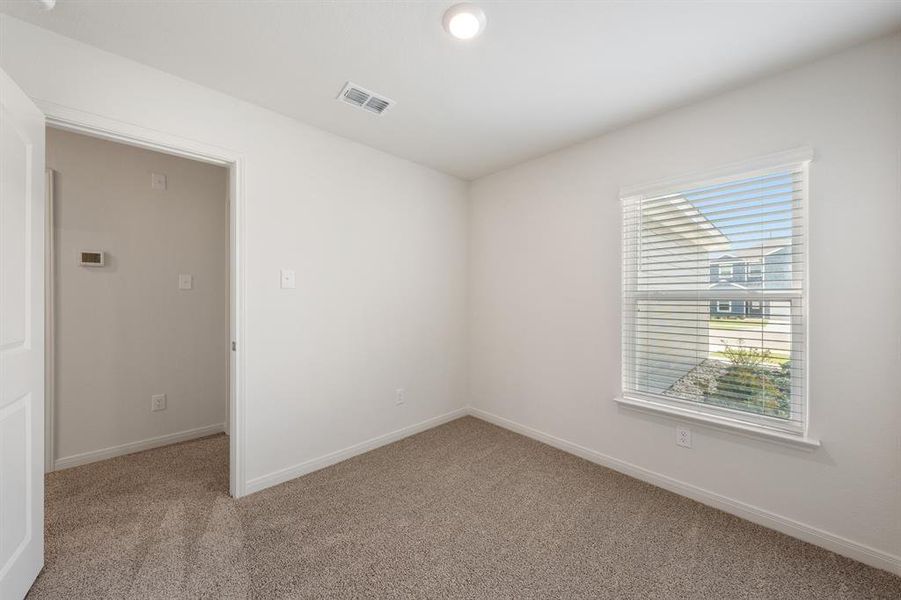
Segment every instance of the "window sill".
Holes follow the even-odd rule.
[[[618,397],[614,400],[620,405],[630,409],[687,420],[747,437],[756,438],[799,449],[811,451],[821,447],[820,441],[800,434],[796,435],[752,424],[737,421],[651,401],[624,397]]]

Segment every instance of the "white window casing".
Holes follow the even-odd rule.
[[[706,173],[622,189],[623,227],[622,395],[616,400],[631,407],[651,410],[804,446],[819,445],[807,437],[807,399],[808,357],[807,344],[808,262],[807,225],[810,149],[804,148],[726,166]],[[763,316],[739,311],[728,319],[711,319],[711,312],[730,312],[735,307],[763,309]],[[723,276],[723,261],[731,267],[728,276]]]

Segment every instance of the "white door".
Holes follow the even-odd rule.
[[[43,565],[44,323],[44,142],[44,116],[5,72],[0,71],[0,600],[18,600],[24,597]]]

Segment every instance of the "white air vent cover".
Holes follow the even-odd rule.
[[[380,115],[394,104],[392,100],[379,96],[368,90],[351,82],[347,82],[341,91],[337,99],[344,102]]]

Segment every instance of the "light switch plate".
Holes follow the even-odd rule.
[[[163,190],[163,191],[167,189],[167,176],[164,174],[152,173],[151,180],[151,185],[152,189],[159,190]]]
[[[190,274],[179,274],[178,285],[178,289],[183,290],[189,290],[193,289],[193,276]]]
[[[294,270],[285,269],[281,269],[280,274],[280,287],[283,289],[293,289],[296,287],[295,274]]]

